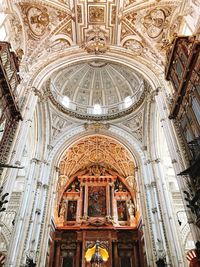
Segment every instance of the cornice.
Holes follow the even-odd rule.
[[[70,110],[61,105],[55,98],[52,93],[50,89],[50,84],[48,81],[48,84],[46,88],[46,93],[51,101],[57,108],[57,109],[66,114],[72,117],[74,117],[82,120],[93,121],[104,121],[118,119],[127,115],[131,113],[139,107],[143,102],[147,94],[147,90],[146,86],[139,99],[137,102],[125,110],[120,111],[116,113],[110,114],[105,114],[107,115],[101,114],[102,115],[83,114],[79,113],[72,110]]]

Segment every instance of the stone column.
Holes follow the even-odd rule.
[[[161,125],[163,128],[169,151],[172,161],[175,173],[178,174],[182,171],[186,169],[188,166],[189,161],[186,149],[185,148],[181,135],[176,127],[176,123],[171,120],[168,119],[169,111],[168,109],[169,103],[167,103],[167,98],[165,94],[165,88],[161,89],[159,87],[160,91],[155,97],[156,105],[159,112],[160,117]],[[192,214],[187,207],[187,203],[185,200],[185,196],[183,192],[185,189],[187,192],[187,185],[185,180],[182,176],[177,176],[177,180],[182,198],[183,203],[188,219],[188,223],[190,224],[190,228],[193,236],[194,241],[196,241],[200,239],[200,231],[197,227],[193,222],[193,219]]]
[[[155,264],[157,252],[159,249],[160,244],[162,244],[163,250],[164,253],[167,249],[166,248],[166,241],[163,226],[163,222],[161,216],[159,208],[159,202],[157,193],[155,187],[155,181],[153,175],[152,169],[150,165],[148,160],[147,160],[144,167],[144,173],[145,199],[148,217],[147,220],[148,221],[144,220],[144,231],[145,239],[147,238],[146,251],[149,258],[148,252],[150,246],[152,246],[153,253],[151,260],[153,262],[149,262],[150,259],[148,259],[149,265],[150,263],[152,267],[157,265],[155,265]],[[147,237],[147,232],[149,231],[151,239],[149,241],[149,237]]]
[[[37,261],[38,266],[45,266],[46,252],[48,248],[48,244],[50,232],[52,227],[51,221],[52,215],[53,206],[56,198],[56,187],[58,175],[58,171],[57,168],[53,167],[52,166],[51,174],[52,180],[49,181],[49,185],[48,194],[45,201],[45,205],[48,205],[48,208],[45,213],[44,220],[46,222],[43,228],[43,229],[40,242],[37,249],[39,252],[38,258]],[[46,180],[48,176],[49,178],[49,173],[47,173],[51,170],[47,170],[49,171],[45,174]]]
[[[160,205],[162,206],[162,211],[163,219],[165,223],[166,234],[168,238],[169,242],[169,248],[171,251],[172,258],[174,258],[172,261],[180,266],[184,266],[187,264],[185,254],[183,248],[181,244],[181,240],[178,229],[177,230],[177,225],[174,220],[176,215],[173,213],[173,209],[171,199],[171,197],[166,184],[166,178],[163,172],[163,168],[161,163],[159,160],[155,160],[154,163],[155,174],[157,182],[158,193],[160,201]]]
[[[32,198],[35,192],[36,188],[36,186],[34,182],[34,175],[38,168],[39,160],[34,158],[33,158],[31,162],[31,163],[29,171],[25,185],[25,190],[22,199],[17,218],[15,227],[10,245],[7,259],[6,264],[6,266],[9,266],[18,267],[23,251],[26,233],[27,228],[28,230],[29,224],[29,220],[31,213],[32,206],[31,204]]]
[[[11,165],[15,165],[16,162],[20,162],[21,159],[23,154],[23,150],[25,145],[27,141],[27,136],[29,131],[32,123],[32,118],[34,114],[37,102],[37,97],[31,91],[30,96],[30,97],[22,113],[23,121],[19,121],[17,129],[15,134],[15,138],[13,142],[13,146],[10,154],[8,160]],[[7,169],[3,175],[2,174],[2,178],[4,186],[4,192],[12,192],[14,187],[15,181],[18,171],[17,169]],[[8,199],[11,198],[9,194]]]
[[[36,223],[35,232],[34,231],[33,236],[35,239],[35,244],[33,248],[33,251],[36,253],[41,248],[41,244],[40,231],[41,233],[44,229],[45,223],[44,219],[44,215],[46,211],[46,204],[47,206],[46,200],[48,192],[49,186],[47,184],[43,184],[41,192],[40,206],[38,206],[37,211],[38,209],[38,214]]]

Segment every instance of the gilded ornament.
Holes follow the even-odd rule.
[[[36,7],[32,7],[27,10],[27,17],[29,26],[31,30],[35,35],[39,36],[43,35],[49,23],[49,16],[45,7],[41,8]]]
[[[89,6],[89,22],[92,23],[104,23],[105,19],[105,7],[103,6]]]
[[[128,24],[130,24],[134,25],[136,20],[136,17],[137,13],[133,12],[130,13],[123,17],[130,23]]]
[[[123,40],[126,36],[133,35],[134,34],[135,35],[132,30],[130,29],[129,28],[126,24],[122,23],[121,30],[121,40]]]
[[[70,37],[72,37],[72,21],[71,20],[69,21],[59,30],[59,34],[61,34],[61,33],[66,35]]]
[[[98,54],[105,53],[108,49],[108,43],[107,45],[108,38],[108,34],[104,30],[97,26],[87,32],[86,37],[86,43],[81,46],[82,47],[89,53],[93,53]]]
[[[116,6],[112,6],[111,19],[111,24],[115,24],[116,22],[116,15],[117,7]]]
[[[106,169],[110,169],[110,166],[114,166],[113,170],[121,174],[125,177],[134,175],[134,170],[135,166],[131,156],[127,150],[119,144],[112,139],[101,136],[91,136],[80,140],[80,141],[75,144],[69,149],[64,154],[59,166],[60,172],[60,177],[69,177],[77,172],[78,170],[87,168],[91,172],[91,176],[96,171],[96,167],[91,170],[87,166],[93,166],[100,165],[102,174]],[[104,123],[104,126],[107,127]]]
[[[81,5],[77,5],[77,19],[78,23],[82,23],[82,9]]]

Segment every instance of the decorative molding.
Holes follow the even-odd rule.
[[[110,126],[108,123],[103,123],[95,122],[93,123],[84,123],[84,126],[85,130],[91,130],[96,132],[96,133],[100,131],[101,130],[108,130]]]

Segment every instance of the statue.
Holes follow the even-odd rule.
[[[59,216],[61,220],[65,220],[65,215],[66,207],[66,203],[63,201],[61,205],[60,212],[59,211]]]
[[[132,200],[130,200],[127,206],[128,206],[128,210],[130,217],[135,217],[135,206]]]

